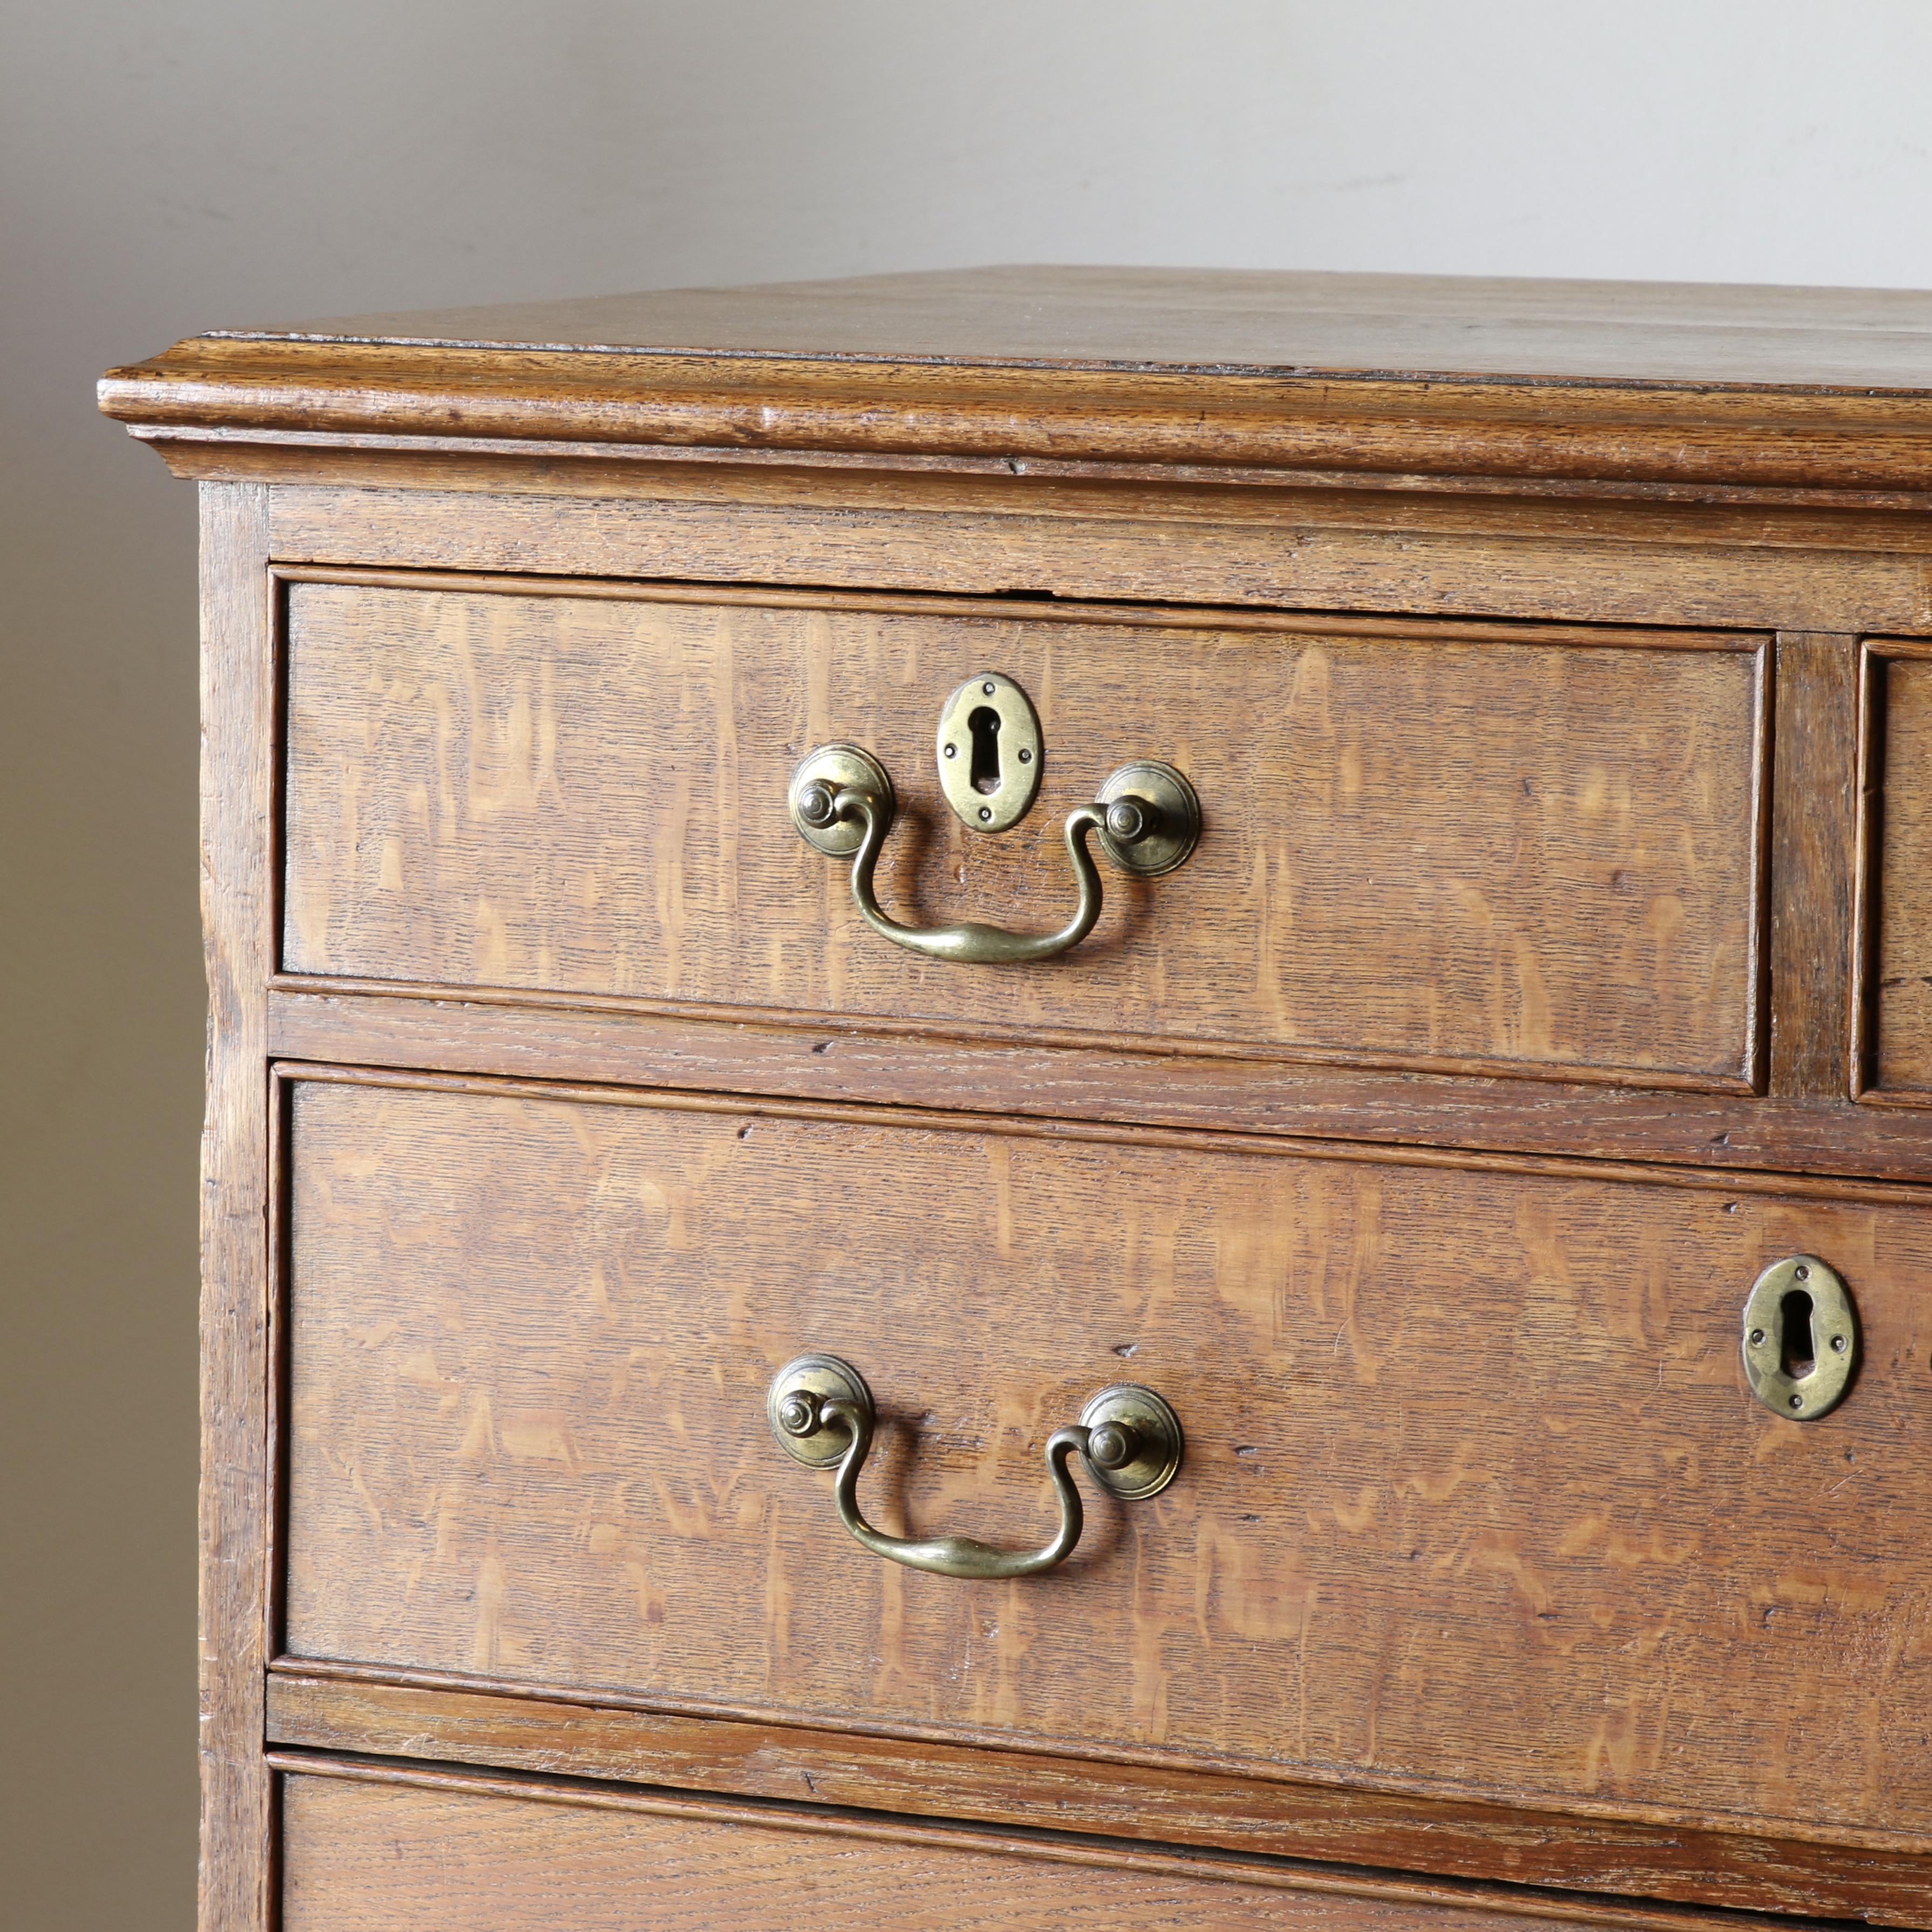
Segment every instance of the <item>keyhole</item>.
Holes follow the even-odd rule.
[[[998,711],[983,705],[972,710],[966,722],[972,740],[969,774],[971,787],[982,794],[991,795],[1000,790],[1001,782],[998,740],[1001,721]]]
[[[1816,1363],[1811,1322],[1814,1305],[1810,1294],[1803,1289],[1793,1289],[1785,1293],[1780,1304],[1781,1367],[1785,1376],[1796,1381],[1810,1374]]]

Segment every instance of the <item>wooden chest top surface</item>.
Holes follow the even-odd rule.
[[[994,266],[797,283],[669,290],[413,313],[385,313],[211,334],[227,340],[622,352],[984,366],[1043,364],[1101,370],[1502,379],[1610,382],[1932,390],[1932,292],[1387,274],[1078,266]]]
[[[103,380],[103,408],[153,433],[530,439],[1021,463],[1128,464],[1576,479],[1923,494],[1932,470],[1932,293],[1079,267],[985,268],[737,289],[673,291],[210,332]]]

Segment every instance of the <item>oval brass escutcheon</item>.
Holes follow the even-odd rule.
[[[1858,1360],[1858,1340],[1855,1309],[1843,1280],[1829,1264],[1813,1255],[1797,1255],[1772,1263],[1759,1275],[1744,1306],[1742,1342],[1744,1370],[1750,1388],[1759,1400],[1776,1414],[1799,1422],[1815,1420],[1834,1408],[1846,1393]]]
[[[936,752],[942,794],[954,814],[972,830],[1001,832],[1017,824],[1032,806],[1039,788],[1044,754],[1039,720],[1027,695],[1017,683],[1000,674],[982,671],[962,684],[946,700],[939,720]]]

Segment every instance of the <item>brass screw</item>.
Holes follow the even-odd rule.
[[[1033,754],[1030,749],[1023,748],[1018,750],[1017,755],[1018,762],[1023,764],[1030,763]]]
[[[957,757],[957,746],[952,743],[947,743],[943,747],[944,756],[949,760]]]
[[[1762,1328],[1756,1328],[1750,1331],[1749,1340],[1750,1344],[1754,1346],[1761,1345],[1766,1339],[1765,1332]]]
[[[1796,1267],[1794,1271],[1796,1279],[1802,1281],[1808,1280],[1810,1272],[1808,1266],[1801,1264]]]
[[[986,682],[982,683],[982,689],[983,694],[991,697],[995,694],[997,686],[992,682]]]
[[[1841,1354],[1846,1352],[1848,1346],[1848,1339],[1842,1334],[1832,1336],[1830,1345],[1834,1352]]]
[[[982,822],[989,821],[993,814],[992,808],[988,807],[982,807],[979,809],[978,816]]]
[[[1802,1395],[1795,1394],[1790,1397],[1790,1406],[1794,1410],[1802,1408],[1804,1400]]]

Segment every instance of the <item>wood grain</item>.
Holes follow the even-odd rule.
[[[1028,266],[922,272],[735,288],[673,290],[439,311],[357,316],[287,328],[217,332],[221,339],[670,350],[814,355],[832,359],[915,356],[931,364],[1075,363],[1084,368],[1183,367],[1218,376],[1248,369],[1471,371],[1668,382],[1825,385],[1932,389],[1932,296],[1916,291],[1138,267]]]
[[[767,1114],[304,1081],[295,1090],[289,1652],[718,1702],[847,1726],[915,1726],[957,1740],[1186,1751],[1314,1782],[1351,1781],[1554,1808],[1571,1798],[1888,1832],[1932,1827],[1923,1461],[1909,1448],[1925,1396],[1932,1227],[1918,1211],[1794,1193],[1634,1185],[1563,1175],[1182,1150],[1117,1130],[1102,1138]],[[881,1400],[888,1446],[866,1491],[885,1520],[1018,1542],[1040,1528],[1040,1442],[1095,1387],[1131,1372],[1174,1400],[1190,1434],[1183,1483],[1144,1508],[1097,1513],[1090,1544],[1043,1582],[979,1590],[895,1570],[851,1548],[814,1479],[765,1439],[761,1392],[779,1363],[808,1347],[850,1354]],[[1857,1298],[1867,1355],[1854,1398],[1816,1425],[1779,1421],[1741,1391],[1735,1329],[1744,1292],[1766,1261],[1798,1250],[1832,1258]],[[1856,1658],[1862,1694],[1842,1697],[1825,1658]]]
[[[1726,1918],[1682,1908],[1387,1876],[1383,1874],[1149,1846],[1136,1850],[1056,1834],[951,1827],[774,1804],[728,1804],[665,1792],[278,1753],[290,1850],[282,1924],[288,1932],[546,1932],[561,1923],[592,1932],[730,1924],[790,1931],[802,1910],[827,1926],[976,1927],[991,1932],[1055,1932],[1071,1912],[1147,1927],[1309,1927],[1334,1932],[1499,1932],[1525,1922],[1622,1928],[1624,1932],[1713,1932],[1720,1923],[1768,1932],[1778,1920]]]
[[[271,1769],[286,1771],[291,1931],[859,1921],[1058,1924],[1072,1906],[1139,1922],[1403,1932],[1515,1916],[1693,1932],[1720,1906],[1925,1927],[1932,1810],[1924,1406],[1932,1393],[1932,296],[1081,269],[999,271],[638,298],[200,338],[105,382],[103,402],[205,490],[205,854],[212,1022],[204,1210],[203,1928],[262,1932],[280,1910]],[[1202,782],[1210,832],[1188,869],[1113,902],[1100,946],[1056,974],[981,985],[853,946],[842,882],[776,816],[791,758],[824,736],[876,738],[922,824],[938,702],[991,640],[1048,716],[1048,800],[1008,843],[896,834],[887,898],[926,916],[1055,917],[1067,890],[1040,834],[1090,779],[1130,754],[1174,757]],[[1143,1375],[1180,1402],[1192,1444],[1181,1484],[1144,1510],[1100,1511],[1066,1571],[992,1592],[885,1571],[842,1539],[820,1482],[777,1456],[758,1415],[766,1373],[802,1346],[843,1347],[873,1376],[889,1421],[867,1495],[889,1522],[1035,1536],[1040,1435],[1098,1382]],[[1845,1269],[1869,1354],[1846,1406],[1814,1427],[1769,1417],[1737,1386],[1736,1312],[1760,1264],[1807,1246]],[[274,557],[294,610],[290,918],[281,917]],[[262,1751],[267,1664],[278,1732],[303,1746],[466,1755],[511,1767],[471,1774]],[[428,1073],[292,1070],[270,1106],[270,1052]]]
[[[1007,1133],[1106,1146],[1135,1144],[1193,1154],[1231,1154],[1324,1161],[1372,1160],[1378,1164],[1496,1174],[1528,1174],[1696,1190],[1724,1195],[1777,1195],[1886,1207],[1932,1207],[1932,1186],[1780,1172],[1676,1168],[1579,1156],[1458,1149],[1432,1144],[1372,1145],[1336,1139],[1069,1120],[1046,1113],[1027,1118],[968,1115],[908,1106],[883,1111],[868,1105],[800,1101],[775,1096],[603,1087],[560,1081],[278,1062],[272,1072],[284,1084],[314,1081],[416,1091],[500,1095],[602,1106],[740,1114],[786,1120],[812,1119],[868,1127],[881,1121],[914,1130]]]
[[[748,1024],[724,1009],[670,1012],[578,995],[496,994],[370,982],[283,980],[268,995],[270,1052],[284,1059],[675,1089],[952,1108],[976,1114],[1154,1124],[1177,1127],[1696,1164],[1734,1172],[1770,1169],[1932,1182],[1932,1130],[1911,1114],[1836,1102],[1634,1090],[1536,1080],[1462,1078],[993,1040],[964,1040],[842,1019],[826,1025]]]
[[[263,982],[272,960],[273,878],[262,829],[271,820],[274,765],[274,586],[267,571],[267,492],[255,486],[205,485],[202,502],[202,880],[210,1013],[207,1105],[203,1140],[200,1636],[201,1791],[200,1924],[208,1930],[266,1924],[272,1874],[270,1780],[262,1760],[268,1497],[269,1118]]]
[[[1879,645],[1871,664],[1878,685],[1874,704],[1882,748],[1874,801],[1874,846],[1869,873],[1876,894],[1872,915],[1876,984],[1872,988],[1875,1087],[1881,1092],[1932,1102],[1932,658],[1904,655],[1897,646]]]
[[[1852,913],[1856,847],[1859,647],[1857,638],[1782,634],[1776,643],[1776,750],[1770,862],[1775,884],[1770,932],[1771,1090],[1781,1096],[1842,1097],[1850,1094],[1852,1030]]]
[[[1059,621],[1048,604],[905,614],[848,600],[694,602],[650,595],[572,598],[308,580],[290,586],[286,969],[298,973],[549,989],[1075,1031],[1430,1065],[1584,1070],[1636,1084],[1746,1085],[1754,1076],[1762,670],[1755,654],[1698,638],[1341,632]],[[885,903],[918,924],[966,916],[1040,928],[1064,918],[1072,886],[1055,824],[1128,756],[1160,756],[1186,770],[1205,802],[1204,843],[1184,870],[1152,884],[1110,876],[1102,924],[1075,955],[1036,970],[993,972],[917,960],[867,932],[850,905],[846,874],[796,837],[782,806],[790,771],[806,749],[837,737],[870,746],[893,771],[902,818],[879,870]],[[989,668],[1017,678],[1040,709],[1047,746],[1041,800],[1025,824],[1000,838],[969,835],[940,800],[931,734],[940,703],[964,676]]]
[[[1932,490],[1816,489],[1804,487],[1468,476],[1246,465],[1161,464],[1079,460],[614,444],[532,436],[512,438],[135,424],[128,430],[182,478],[612,498],[764,496],[825,502],[857,493],[1008,512],[1018,502],[1050,512],[1079,500],[1132,498],[1130,514],[1286,518],[1378,528],[1406,518],[1432,527],[1622,534],[1638,542],[1747,543],[1756,547],[1922,554],[1932,540],[1922,526]]]
[[[162,430],[218,424],[271,430],[445,434],[459,423],[472,435],[716,448],[911,453],[1186,466],[1269,466],[1366,471],[1852,490],[1922,490],[1932,449],[1932,404],[1925,396],[1816,398],[1556,384],[1209,376],[983,369],[944,374],[880,364],[862,370],[760,358],[751,375],[730,361],[687,357],[437,348],[430,353],[386,345],[236,343],[190,338],[145,364],[109,371],[98,386],[102,409],[119,420]]]
[[[862,508],[746,501],[728,513],[681,495],[614,501],[440,490],[428,471],[398,488],[278,488],[272,502],[274,554],[286,562],[750,583],[783,582],[992,595],[1020,590],[1040,596],[1596,622],[1904,632],[1932,628],[1932,560],[1906,550],[1768,548],[1741,532],[1732,543],[1658,542],[1633,559],[1630,537],[1547,531],[1531,520],[1478,538],[1412,519],[1408,527],[1364,528],[1347,520],[1284,520],[1258,504],[1222,517],[1136,515],[1126,501],[1110,514],[1046,514],[1023,478],[1013,478],[1008,508],[962,511],[928,485]]]
[[[1392,635],[1415,645],[1511,645],[1757,653],[1769,640],[1748,632],[1693,628],[1607,631],[1596,626],[1404,616],[1310,613],[1261,608],[1176,606],[1171,604],[1017,602],[1011,591],[990,598],[909,590],[894,593],[769,584],[742,586],[439,572],[280,563],[272,573],[281,582],[403,590],[726,608],[1011,622],[1030,619],[1068,628],[1130,628],[1165,633],[1198,628],[1258,637],[1389,640]]]
[[[1789,298],[1702,295],[1671,318],[1610,332],[1577,302],[1524,326],[1493,285],[1436,285],[1436,299],[1477,307],[1427,318],[1416,305],[1378,324],[1374,297],[1334,310],[1308,307],[1310,284],[1144,272],[1105,286],[1128,302],[1162,297],[1127,332],[1153,352],[1123,357],[1102,346],[1042,358],[964,346],[976,332],[1038,334],[1069,343],[1121,338],[1088,271],[1044,270],[926,284],[922,329],[964,333],[940,354],[898,349],[908,311],[851,285],[818,304],[806,328],[874,344],[856,351],[802,339],[782,290],[699,304],[688,326],[721,321],[728,343],[585,341],[584,308],[557,310],[538,340],[492,339],[490,315],[189,339],[146,364],[109,372],[100,393],[109,413],[145,426],[565,437],[616,442],[1192,464],[1290,464],[1358,470],[1832,488],[1922,489],[1932,436],[1923,300],[1899,330],[1843,326],[1846,304],[1825,298],[1833,323],[1792,326]],[[1229,358],[1210,346],[1237,341],[1264,352]],[[1813,370],[1798,388],[1779,388],[1796,365]]]
[[[280,1673],[268,1681],[268,1736],[280,1744],[656,1785],[1181,1844],[1763,1910],[1920,1925],[1932,1917],[1932,1847],[1922,1856],[1866,1843],[1849,1852],[1830,1846],[1231,1777],[605,1707],[590,1704]]]

